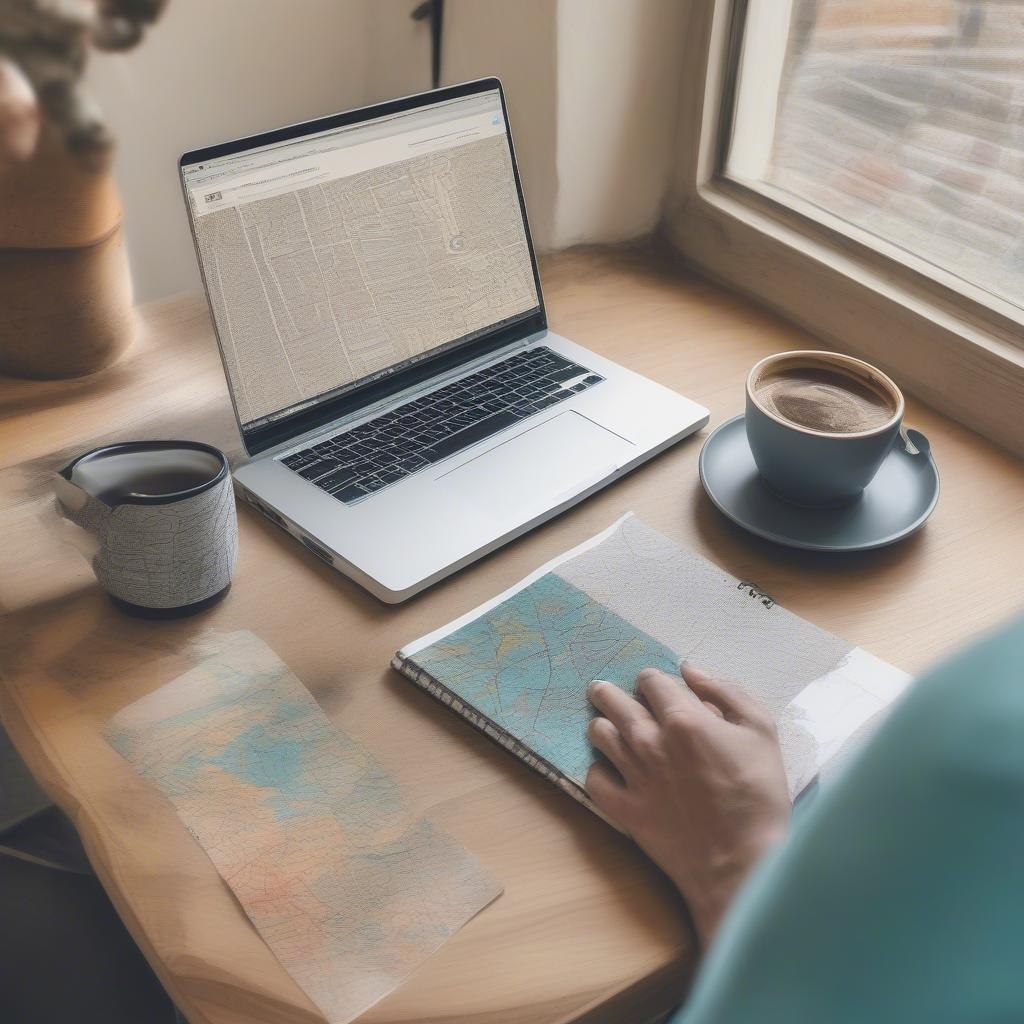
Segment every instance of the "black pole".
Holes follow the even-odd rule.
[[[431,41],[431,74],[432,88],[436,89],[440,86],[442,42],[442,33],[444,6],[444,0],[423,0],[413,11],[411,16],[413,20],[420,21],[430,17]]]

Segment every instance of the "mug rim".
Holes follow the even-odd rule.
[[[746,395],[759,412],[788,429],[814,436],[839,440],[846,439],[853,440],[876,436],[890,429],[902,420],[905,410],[905,399],[902,391],[889,376],[874,365],[864,360],[841,353],[824,350],[789,350],[768,355],[755,363],[748,374],[746,382]],[[765,366],[782,359],[795,357],[816,357],[825,362],[834,361],[855,366],[880,378],[898,399],[895,413],[883,424],[869,430],[854,432],[823,431],[801,425],[776,415],[759,402],[753,392],[753,383]]]
[[[148,440],[120,442],[99,446],[76,457],[57,472],[70,482],[73,471],[83,461],[102,454],[129,451],[184,449],[203,452],[213,455],[219,461],[219,469],[209,480],[190,488],[158,495],[149,495],[130,491],[120,499],[119,504],[155,505],[166,504],[190,498],[211,489],[223,481],[229,472],[229,465],[225,453],[214,446],[201,442],[181,440]]]

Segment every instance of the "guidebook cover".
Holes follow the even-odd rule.
[[[513,588],[443,628],[401,649],[394,658],[393,666],[575,798],[591,807],[583,788],[588,769],[598,756],[585,736],[593,712],[585,691],[592,679],[604,679],[631,693],[639,670],[650,665],[676,675],[681,658],[737,684],[765,704],[777,722],[791,795],[803,789],[852,737],[859,736],[907,684],[906,674],[784,609],[752,583],[734,578],[701,556],[683,549],[629,513],[607,530],[531,574]]]

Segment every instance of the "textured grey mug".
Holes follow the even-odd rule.
[[[103,446],[78,457],[58,472],[54,480],[59,512],[93,536],[93,565],[98,581],[125,610],[157,616],[184,615],[203,609],[218,600],[229,588],[236,560],[238,544],[236,512],[230,471],[225,455],[213,446],[191,441],[141,441]]]
[[[899,437],[905,404],[901,391],[889,377],[865,361],[837,353],[811,350],[800,350],[773,354],[754,365],[747,378],[745,424],[749,446],[760,474],[771,489],[782,497],[799,505],[829,507],[846,504],[858,498],[873,478]],[[830,433],[816,430],[781,418],[761,405],[755,397],[755,385],[770,369],[785,366],[820,366],[858,378],[892,398],[896,410],[887,421],[874,429],[852,433]]]

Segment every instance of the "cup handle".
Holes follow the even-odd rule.
[[[912,457],[928,458],[931,448],[930,443],[923,433],[913,428],[907,428],[901,425],[899,432],[894,440],[894,446],[902,449],[904,453]]]
[[[56,507],[61,516],[94,536],[99,536],[103,510],[109,510],[109,507],[68,480],[62,473],[58,472],[53,479],[53,486],[56,499]]]

